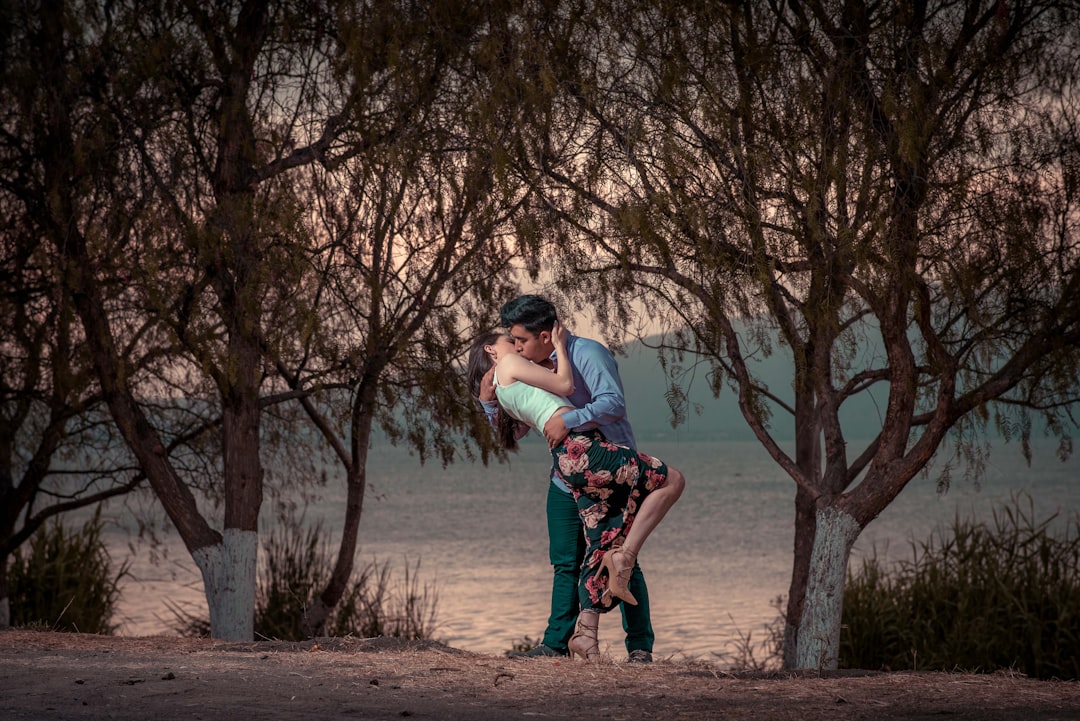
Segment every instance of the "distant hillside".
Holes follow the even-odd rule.
[[[638,341],[625,346],[626,355],[617,357],[626,392],[630,418],[639,441],[663,438],[685,440],[753,440],[754,437],[738,409],[736,396],[730,388],[724,387],[718,399],[713,397],[708,385],[708,364],[699,365],[688,392],[691,402],[701,406],[701,414],[690,410],[685,421],[674,429],[671,424],[673,415],[665,397],[670,382],[659,364],[656,351]],[[886,389],[882,387],[874,391],[877,401],[868,394],[848,402],[842,410],[841,418],[846,436],[851,440],[871,438],[880,428],[879,406],[884,409]],[[755,364],[754,371],[776,395],[791,403],[792,359],[781,347],[771,357]],[[790,415],[782,411],[773,411],[772,424],[773,435],[780,440],[791,440],[793,433]]]

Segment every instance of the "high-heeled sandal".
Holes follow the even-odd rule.
[[[631,605],[638,605],[637,600],[629,590],[628,585],[637,557],[636,552],[621,548],[609,551],[602,557],[600,570],[607,569],[608,575],[608,583],[602,601],[608,595],[619,598]],[[621,558],[623,554],[630,556],[630,564],[616,567],[614,555],[619,554]],[[610,598],[605,605],[610,605]]]
[[[594,624],[590,626],[583,621],[582,614],[578,618],[574,633],[569,640],[567,646],[572,659],[575,655],[580,657],[587,662],[595,662],[600,660],[600,655],[597,631],[599,615],[595,613],[596,618]]]

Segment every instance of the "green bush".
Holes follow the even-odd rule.
[[[99,511],[77,531],[73,533],[57,519],[38,530],[30,540],[29,553],[16,549],[9,571],[9,582],[12,625],[97,634],[112,634],[116,628],[111,622],[119,596],[118,583],[128,572],[129,564],[125,563],[115,574],[109,555],[101,536],[103,526]]]
[[[263,545],[263,557],[257,582],[254,627],[256,638],[297,641],[306,639],[302,626],[304,612],[313,603],[330,578],[335,558],[333,551],[324,540],[321,526],[317,525],[304,529],[291,521],[268,535]],[[385,636],[417,640],[431,638],[434,632],[437,595],[432,587],[419,585],[419,560],[411,568],[406,560],[403,581],[391,584],[389,563],[378,563],[374,561],[356,570],[341,601],[330,614],[326,626],[326,634],[335,637],[353,636],[367,638]],[[176,618],[175,631],[186,636],[209,636],[209,621],[174,606],[171,610]]]
[[[913,558],[886,570],[875,557],[864,561],[860,570],[850,576],[845,591],[840,663],[843,668],[865,668],[990,671],[1010,668],[1036,678],[1080,679],[1080,535],[1075,517],[1059,535],[1049,531],[1056,515],[1036,524],[1030,499],[1027,513],[1015,497],[1012,505],[993,512],[993,525],[955,518],[950,535],[943,532],[921,544],[912,543]]]

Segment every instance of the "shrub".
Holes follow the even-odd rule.
[[[1030,499],[1026,513],[1017,497],[1011,504],[993,513],[993,525],[956,518],[948,536],[943,531],[920,545],[912,542],[913,560],[898,563],[890,572],[875,557],[864,561],[860,570],[849,578],[845,592],[840,664],[847,668],[927,669],[985,671],[1013,669],[1038,678],[1080,679],[1080,536],[1076,518],[1057,536],[1049,530],[1056,515],[1036,524]]]
[[[785,596],[777,596],[769,604],[776,610],[777,614],[772,621],[764,623],[761,628],[764,635],[755,639],[752,631],[743,632],[741,629],[735,628],[736,638],[728,642],[723,652],[714,652],[714,656],[726,664],[730,672],[771,672],[781,669],[783,664],[784,640],[786,622],[785,611]]]
[[[298,641],[306,638],[302,628],[303,615],[327,583],[333,569],[334,553],[325,540],[320,524],[303,529],[298,523],[290,522],[269,534],[263,545],[263,557],[257,582],[254,630],[257,638]],[[390,563],[373,561],[356,570],[341,601],[331,613],[326,624],[326,635],[338,637],[354,636],[367,638],[385,636],[416,640],[431,638],[434,632],[437,595],[433,588],[419,583],[419,560],[411,567],[406,559],[403,581],[393,585],[390,580]],[[184,636],[209,636],[209,623],[205,618],[173,606],[171,611],[176,619],[175,630]]]
[[[69,531],[57,517],[37,531],[30,541],[28,555],[17,549],[8,573],[12,625],[40,627],[58,631],[69,631],[98,634],[112,634],[116,628],[111,622],[119,596],[118,583],[128,573],[129,563],[123,564],[118,572],[114,573],[110,557],[101,536],[103,525],[99,511],[76,532]]]

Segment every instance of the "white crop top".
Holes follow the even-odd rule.
[[[542,430],[548,419],[561,407],[574,407],[570,400],[546,390],[517,380],[506,386],[500,385],[496,379],[495,383],[496,395],[499,403],[508,414],[537,430]]]

